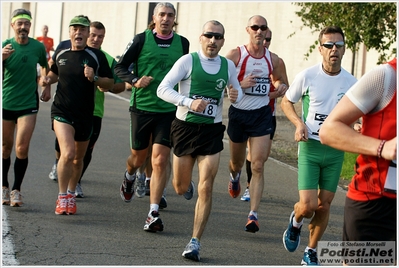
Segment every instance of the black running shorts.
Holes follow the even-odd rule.
[[[200,155],[212,155],[220,152],[224,149],[223,142],[224,132],[226,128],[222,123],[208,124],[203,124],[189,123],[176,118],[172,123],[171,132],[171,137],[174,154],[179,157],[186,155],[190,155],[194,158]]]
[[[343,241],[396,241],[396,218],[397,210],[396,199],[384,197],[378,199],[367,201],[356,201],[346,197],[344,211]]]

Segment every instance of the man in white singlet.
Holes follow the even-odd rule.
[[[230,177],[228,189],[231,197],[236,198],[240,193],[240,174],[246,158],[246,150],[247,142],[249,142],[251,150],[250,152],[252,176],[250,191],[250,210],[245,230],[253,233],[259,231],[258,216],[258,210],[264,187],[264,165],[267,160],[271,145],[270,140],[270,135],[273,130],[271,107],[268,105],[270,100],[269,94],[272,83],[270,75],[274,77],[274,85],[278,94],[284,94],[288,87],[282,80],[282,73],[279,58],[276,54],[270,52],[263,44],[266,34],[268,28],[266,19],[258,14],[249,18],[246,30],[249,35],[249,43],[233,49],[227,53],[226,57],[235,63],[237,76],[244,93],[243,99],[238,104],[232,104],[229,109],[229,121],[227,131],[230,141],[230,161],[229,165]]]

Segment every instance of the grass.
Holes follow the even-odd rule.
[[[351,180],[353,176],[355,173],[354,167],[358,154],[351,153],[345,152],[343,166],[342,168],[340,177],[343,179],[347,180]]]

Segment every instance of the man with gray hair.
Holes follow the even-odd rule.
[[[170,150],[171,146],[170,137],[170,127],[175,116],[176,108],[173,104],[168,103],[157,97],[156,92],[159,85],[166,74],[180,57],[189,52],[189,42],[186,38],[175,33],[172,28],[176,25],[176,11],[172,3],[162,2],[156,5],[149,28],[143,32],[136,35],[126,48],[115,68],[115,73],[125,82],[131,85],[132,91],[129,110],[131,118],[130,141],[131,153],[126,162],[126,169],[120,189],[120,194],[123,201],[129,202],[133,199],[135,192],[134,186],[136,182],[136,195],[142,198],[145,194],[145,175],[139,172],[140,167],[143,167],[148,155],[151,154],[151,161],[153,170],[150,182],[150,209],[143,229],[150,232],[163,231],[163,223],[159,216],[159,206],[163,192],[170,174]],[[134,63],[133,73],[128,69]],[[192,190],[190,195],[188,199],[192,198]]]
[[[23,205],[21,192],[21,186],[28,164],[28,156],[30,141],[35,127],[37,115],[39,108],[39,100],[37,82],[37,63],[41,66],[41,76],[46,76],[48,69],[45,46],[42,43],[28,36],[30,31],[32,18],[31,12],[25,9],[16,9],[11,16],[11,26],[15,32],[15,36],[2,42],[3,87],[2,88],[2,114],[3,124],[2,133],[3,137],[2,156],[3,177],[2,188],[2,204],[18,207]],[[8,172],[11,165],[10,155],[14,144],[14,136],[15,138],[15,144],[14,183],[10,194],[8,178]],[[47,102],[50,98],[50,86],[43,89],[40,99]]]

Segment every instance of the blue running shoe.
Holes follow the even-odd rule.
[[[199,252],[200,248],[200,243],[197,239],[193,238],[192,238],[188,244],[187,244],[183,253],[182,254],[183,257],[196,261],[200,261],[200,256]]]
[[[246,188],[244,193],[241,198],[242,201],[250,201],[250,192],[248,188]]]
[[[193,197],[195,190],[195,185],[193,181],[191,181],[188,189],[186,193],[183,194],[184,198],[187,200],[193,199],[191,198]]]
[[[302,226],[299,228],[294,227],[293,225],[294,211],[290,214],[290,219],[288,227],[285,231],[283,235],[283,244],[286,250],[290,252],[294,252],[299,246],[300,242],[300,234]]]
[[[316,266],[320,265],[318,261],[317,252],[311,249],[308,249],[308,250],[304,252],[304,256],[301,262],[301,265],[306,266]]]

